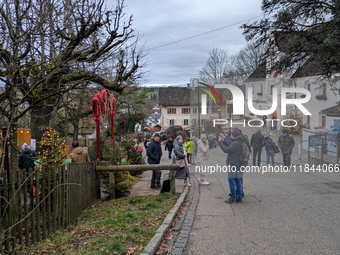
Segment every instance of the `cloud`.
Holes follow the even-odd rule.
[[[257,16],[261,14],[261,0],[241,0],[237,1],[231,0],[211,0],[207,1],[199,0],[171,0],[166,1],[152,0],[143,1],[139,0],[125,0],[126,5],[125,12],[134,16],[133,25],[137,32],[143,36],[142,42],[145,42],[145,49],[149,49],[206,32]],[[191,77],[197,77],[200,70],[205,63],[211,50],[215,47],[226,49],[230,55],[235,53],[246,44],[239,24],[228,28],[156,49],[150,50],[148,56],[149,64],[146,70],[152,70],[147,79],[147,84],[185,84],[189,81]],[[109,3],[114,4],[114,0],[109,0]]]

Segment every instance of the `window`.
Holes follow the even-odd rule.
[[[254,94],[255,93],[254,86],[252,83],[251,87],[252,85],[252,94]]]
[[[326,94],[327,88],[325,83],[323,84],[322,85],[322,95],[326,96]]]
[[[176,114],[176,108],[168,108],[167,111],[168,114]]]
[[[170,126],[174,125],[174,119],[170,119],[169,121],[169,125],[172,125]]]
[[[307,124],[311,125],[310,124],[310,117],[311,116],[307,115]]]
[[[204,125],[206,121],[206,119],[201,119],[201,125]]]
[[[326,127],[326,116],[322,116],[322,126],[325,127]]]
[[[190,114],[190,108],[182,108],[182,114]]]
[[[184,125],[189,125],[189,120],[188,119],[184,119]]]
[[[263,93],[263,86],[264,85],[260,84],[260,91],[259,91],[262,95]]]
[[[273,89],[275,85],[270,85],[270,95],[273,95]]]
[[[307,90],[310,91],[311,89],[311,85],[309,84],[307,84]]]
[[[193,108],[193,113],[196,114],[197,114],[197,108]]]
[[[271,58],[271,65],[270,65],[272,69],[274,67],[275,63],[275,58]]]
[[[195,126],[197,125],[197,119],[193,119],[192,121],[192,125]]]
[[[217,111],[216,107],[212,107],[212,113],[216,113]]]

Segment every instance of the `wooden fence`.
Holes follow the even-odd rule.
[[[98,189],[95,170],[96,166],[96,162],[87,162],[89,163],[63,165],[54,167],[48,166],[34,172],[26,179],[26,172],[21,171],[17,171],[12,175],[14,180],[7,180],[3,177],[3,182],[0,186],[0,194],[1,198],[0,209],[0,254],[9,253],[13,252],[18,247],[26,247],[34,243],[46,238],[54,231],[59,228],[65,227],[74,221],[88,205],[92,201],[98,197]]]

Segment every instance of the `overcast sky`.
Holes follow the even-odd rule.
[[[125,10],[127,14],[132,14],[134,18],[133,25],[138,33],[143,36],[142,42],[145,42],[145,49],[149,49],[189,37],[210,31],[261,15],[261,0],[180,0],[125,0],[126,7]],[[211,33],[170,45],[150,50],[147,57],[149,61],[148,69],[150,73],[145,84],[186,84],[194,77],[198,77],[199,70],[203,67],[208,57],[209,52],[215,47],[226,49],[230,55],[235,53],[246,44],[242,31],[239,24]],[[113,4],[115,0],[107,0]]]

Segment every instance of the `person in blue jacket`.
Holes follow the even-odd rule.
[[[173,158],[171,156],[172,151],[174,147],[171,135],[165,145],[165,152],[168,148],[169,155],[168,156],[169,159]]]
[[[161,159],[162,154],[162,150],[160,140],[160,135],[157,133],[151,141],[147,149],[148,163],[151,164],[159,164]],[[153,171],[152,175],[151,184],[151,188],[160,188],[161,186],[161,181],[160,183],[161,177],[161,170],[155,170],[157,171]],[[157,181],[157,185],[156,187],[156,183]]]
[[[239,159],[242,153],[242,144],[244,140],[240,131],[236,129],[231,131],[231,136],[232,142],[227,148],[223,143],[225,136],[222,134],[219,135],[219,145],[223,152],[228,153],[227,159],[228,171],[228,181],[231,195],[230,198],[225,201],[227,203],[233,203],[238,202],[236,203],[242,202],[242,198],[243,190],[240,173],[240,169],[243,164]],[[236,195],[236,189],[236,185],[238,191]]]

